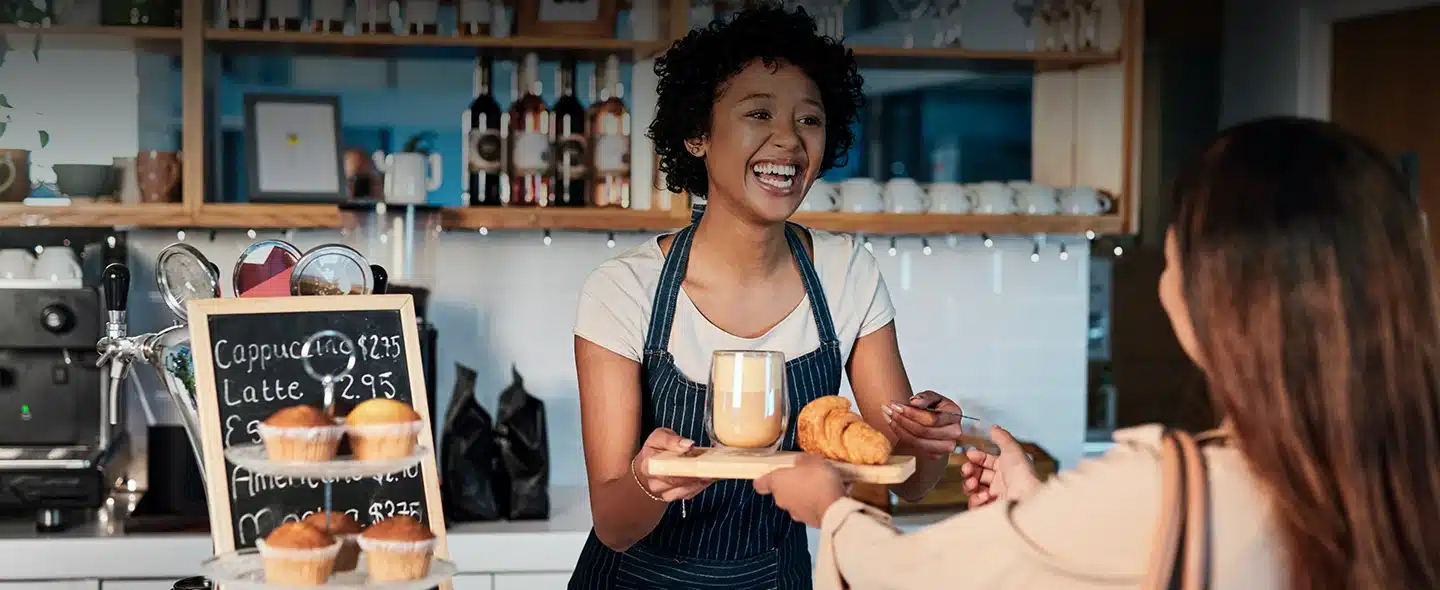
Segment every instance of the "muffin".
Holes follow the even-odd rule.
[[[360,460],[389,460],[405,458],[413,453],[422,424],[419,414],[407,403],[384,398],[376,398],[357,404],[347,417],[346,423],[350,445],[353,455]]]
[[[401,515],[373,524],[360,535],[358,543],[367,556],[369,579],[373,582],[389,582],[421,579],[428,575],[435,539],[430,530],[412,517]]]
[[[266,583],[271,584],[297,586],[317,586],[325,584],[333,571],[335,562],[341,543],[329,534],[311,525],[299,522],[290,522],[280,526],[264,539],[256,543],[262,557]]]
[[[360,550],[356,539],[361,532],[361,526],[347,514],[338,512],[316,512],[300,521],[315,528],[328,533],[343,543],[335,559],[334,570],[338,572],[346,572],[354,570],[358,561]],[[327,513],[329,518],[327,527]]]
[[[264,444],[267,455],[273,461],[309,462],[326,462],[335,457],[345,429],[331,417],[319,409],[308,405],[298,405],[285,408],[274,413],[257,427]]]

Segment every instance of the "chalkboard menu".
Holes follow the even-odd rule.
[[[226,460],[224,450],[235,445],[260,444],[257,426],[276,411],[299,404],[324,407],[324,385],[305,370],[302,349],[313,334],[332,329],[346,338],[318,338],[309,349],[312,369],[322,374],[337,374],[352,353],[356,364],[333,385],[335,415],[344,417],[354,406],[369,399],[387,398],[410,403],[424,420],[423,433],[431,432],[413,303],[409,295],[219,299],[190,302],[189,314],[198,403],[200,412],[212,535],[217,553],[252,547],[277,526],[325,509],[325,486],[321,480],[255,474]],[[347,513],[364,526],[398,515],[408,515],[428,524],[439,540],[435,554],[444,557],[444,526],[433,454],[428,454],[420,464],[404,472],[385,476],[339,479],[332,482],[332,510]]]

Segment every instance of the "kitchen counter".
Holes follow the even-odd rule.
[[[213,555],[208,534],[125,534],[118,520],[104,515],[111,511],[101,511],[101,519],[56,534],[35,533],[32,521],[0,521],[0,580],[125,579],[177,579],[197,574],[201,563]],[[452,526],[447,531],[449,552],[461,573],[493,574],[508,573],[570,573],[592,525],[587,490],[576,487],[559,487],[551,489],[551,518],[544,521],[465,523]],[[944,514],[896,517],[896,525],[903,529],[915,529],[945,518]],[[816,531],[810,530],[812,554],[817,544]],[[125,514],[124,507],[111,510]]]

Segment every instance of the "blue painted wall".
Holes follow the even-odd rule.
[[[472,62],[463,59],[397,60],[272,56],[226,56],[220,60],[221,77],[217,93],[220,124],[224,135],[213,172],[218,179],[209,201],[246,201],[243,107],[246,93],[328,94],[340,96],[344,147],[390,151],[400,149],[412,135],[434,133],[433,147],[442,155],[444,167],[441,187],[429,195],[431,204],[462,206],[462,114],[472,98]],[[1030,177],[1031,108],[1029,88],[979,89],[963,85],[939,86],[884,97],[885,117],[880,129],[873,130],[857,123],[857,139],[846,166],[830,171],[825,178],[835,181],[866,174],[868,135],[879,132],[887,145],[883,178],[903,174],[924,182],[944,180],[968,181],[1025,179]],[[164,69],[171,79],[162,91],[142,89],[142,116],[153,122],[142,124],[141,149],[179,149],[180,100],[179,65],[165,58],[147,58],[148,70]],[[516,63],[497,61],[491,76],[494,93],[503,108],[515,99],[512,89]],[[591,81],[597,64],[581,61],[577,68],[578,93],[585,103],[593,100]],[[540,76],[547,102],[555,102],[557,63],[542,62]],[[622,63],[622,78],[629,87],[633,66]]]

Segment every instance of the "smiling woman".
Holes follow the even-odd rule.
[[[928,418],[922,423],[882,408],[911,399],[913,392],[898,354],[891,301],[873,256],[848,236],[813,231],[787,222],[818,175],[838,164],[855,139],[850,129],[864,100],[854,58],[838,41],[817,34],[815,22],[804,12],[762,4],[687,35],[657,61],[658,93],[656,116],[650,129],[669,190],[708,197],[692,225],[672,235],[659,236],[604,263],[589,276],[581,292],[574,335],[586,460],[595,526],[571,580],[570,588],[811,588],[811,566],[805,529],[747,481],[710,481],[649,475],[648,459],[657,452],[712,445],[706,433],[704,405],[711,354],[717,350],[768,350],[784,354],[788,405],[794,413],[816,398],[839,393],[842,373],[846,371],[864,420],[894,440],[897,453],[920,456],[915,476],[895,491],[912,500],[932,488],[959,433],[954,420]],[[798,451],[793,415],[779,447]],[[929,393],[926,402],[959,413],[953,403]]]

